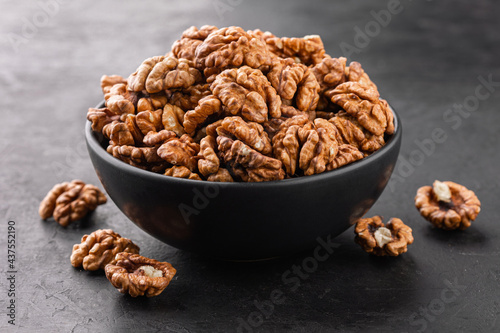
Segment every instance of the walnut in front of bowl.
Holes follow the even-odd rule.
[[[110,229],[99,229],[88,235],[83,236],[80,244],[74,244],[70,260],[73,267],[83,267],[84,270],[93,271],[105,268],[106,265],[115,262],[115,257],[117,253],[124,252],[138,254],[140,249],[129,239],[122,237]]]
[[[63,226],[68,226],[71,222],[82,219],[91,211],[95,210],[97,206],[106,203],[106,197],[95,185],[87,184],[80,180],[73,180],[71,183],[65,182],[60,184],[56,184],[48,193],[39,205],[39,214],[41,218],[45,220],[53,216],[56,221]]]
[[[108,264],[105,268],[106,276],[111,283],[116,288],[122,293],[129,293],[132,297],[143,296],[151,297],[159,295],[168,285],[176,273],[176,270],[167,262],[162,262],[135,254],[121,252],[116,255],[114,264]]]
[[[380,256],[397,256],[407,251],[407,245],[412,244],[414,240],[412,233],[412,229],[406,225],[399,218],[392,218],[384,225],[380,216],[375,216],[371,218],[366,218],[358,220],[355,227],[355,241],[362,247],[365,252]]]
[[[424,186],[418,189],[415,199],[415,205],[421,215],[435,226],[444,230],[467,229],[476,218],[480,211],[481,204],[474,192],[459,184],[449,181],[440,182],[436,180],[432,186]]]

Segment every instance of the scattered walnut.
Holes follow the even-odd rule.
[[[257,37],[249,34],[239,27],[227,27],[212,32],[197,48],[195,53],[196,57],[196,65],[203,70],[206,77],[210,78],[211,75],[215,75],[228,68],[239,67],[245,65],[255,69],[270,64],[271,57],[264,41]]]
[[[412,244],[413,242],[412,229],[404,224],[399,218],[391,218],[385,226],[380,216],[373,216],[375,217],[359,219],[356,224],[355,229],[355,241],[367,252],[379,256],[397,256],[407,251],[407,245]]]
[[[116,263],[106,265],[105,270],[106,276],[111,283],[116,288],[122,293],[129,293],[132,297],[143,296],[151,297],[159,295],[168,285],[174,276],[176,271],[168,262],[161,262],[138,255],[125,252],[121,252],[116,255],[115,259]]]
[[[72,251],[71,258],[70,257],[72,266],[77,267],[83,266],[84,270],[93,271],[105,268],[106,264],[115,264],[115,255],[120,252],[125,252],[137,254],[139,253],[139,247],[133,243],[130,239],[124,238],[110,229],[99,229],[88,235],[84,235],[81,240],[81,244],[75,244]]]
[[[284,173],[281,162],[278,160],[261,154],[239,140],[234,140],[220,135],[217,139],[218,149],[222,154],[224,160],[229,166],[235,175],[245,181],[255,182],[275,180],[279,180],[284,178]]]
[[[70,183],[66,182],[55,185],[42,201],[39,207],[39,213],[42,219],[46,219],[52,216],[61,226],[67,226],[72,222],[81,219],[91,211],[95,210],[97,206],[106,203],[106,197],[98,188],[93,185],[85,183],[79,180],[74,180]]]
[[[309,35],[302,38],[297,38],[295,37],[291,38],[285,37],[281,38],[275,37],[270,37],[265,39],[267,46],[272,53],[282,58],[291,58],[295,60],[295,62],[300,62],[308,66],[318,64],[325,56],[325,52],[322,40],[319,35]]]
[[[202,180],[200,176],[198,174],[191,172],[191,170],[184,166],[173,166],[173,167],[166,169],[165,173],[164,173],[166,176],[170,176],[180,178],[182,178],[194,180]]]
[[[480,210],[481,203],[474,192],[459,184],[449,181],[441,182],[436,180],[432,186],[424,186],[418,189],[415,199],[415,204],[421,215],[435,226],[445,230],[453,230],[458,229],[463,230],[467,229],[476,218]]]
[[[280,112],[281,100],[265,76],[260,71],[246,66],[235,69],[230,69],[226,70],[217,76],[211,87],[213,94],[219,98],[226,109],[231,115],[240,115],[247,120],[259,123],[263,123],[268,119],[268,115],[275,118],[280,117]]]

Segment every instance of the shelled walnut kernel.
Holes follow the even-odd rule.
[[[480,211],[481,204],[474,192],[459,184],[449,181],[441,182],[436,180],[432,186],[424,186],[418,189],[415,199],[415,205],[421,215],[435,226],[444,230],[467,229],[476,218]]]
[[[375,217],[359,219],[356,224],[355,231],[356,236],[355,241],[362,247],[364,251],[379,256],[397,256],[407,251],[407,245],[412,244],[413,242],[412,229],[404,224],[399,218],[392,218],[384,225],[380,216],[373,216]]]

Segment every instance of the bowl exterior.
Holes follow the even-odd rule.
[[[122,162],[108,154],[99,143],[99,139],[87,123],[86,136],[89,153],[98,176],[108,194],[118,207],[132,222],[151,235],[172,246],[210,256],[233,260],[256,260],[280,256],[303,250],[316,244],[318,237],[335,236],[343,232],[368,211],[380,195],[387,184],[398,157],[401,140],[401,126],[399,122],[395,133],[384,147],[367,158],[337,170],[317,175],[279,181],[259,183],[219,183],[173,178],[138,169]]]

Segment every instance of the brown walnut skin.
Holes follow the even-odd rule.
[[[438,201],[432,186],[424,186],[418,189],[415,199],[415,205],[422,216],[438,228],[446,230],[464,230],[471,226],[471,222],[475,220],[480,211],[481,204],[474,192],[459,184],[449,181],[443,182],[449,187],[451,194],[451,202]]]
[[[271,61],[271,56],[264,41],[258,37],[247,33],[242,28],[233,26],[213,31],[197,48],[195,54],[195,62],[197,67],[203,71],[209,82],[212,75],[216,75],[225,69],[230,68],[244,66],[248,66],[252,68],[258,68],[262,66],[269,65]]]
[[[277,95],[275,90],[267,79],[260,70],[253,69],[247,66],[236,69],[229,69],[219,74],[211,85],[211,89],[214,95],[219,98],[228,113],[232,115],[240,115],[246,120],[261,123],[265,122],[270,117],[277,118],[281,116],[281,98]]]
[[[145,170],[179,177],[200,179],[208,181],[263,181],[312,175],[335,169],[364,158],[384,146],[386,138],[394,132],[393,113],[385,100],[381,99],[377,87],[358,62],[351,62],[347,67],[345,57],[333,58],[326,54],[320,36],[314,35],[297,38],[280,37],[257,29],[246,31],[239,27],[217,28],[209,25],[198,28],[193,26],[187,29],[166,54],[146,59],[127,79],[117,75],[102,77],[101,81],[106,107],[101,109],[89,109],[87,116],[94,131],[102,133],[109,141],[108,152],[126,163]]]
[[[122,293],[128,293],[131,297],[144,296],[151,297],[159,295],[169,284],[177,271],[167,262],[162,262],[135,254],[121,252],[116,255],[115,259],[116,263],[106,265],[105,270],[106,276],[111,283],[116,288]],[[161,271],[163,276],[159,277],[152,277],[145,275],[144,271],[139,268],[143,266],[151,266],[155,269]]]
[[[74,180],[70,183],[63,183],[55,185],[42,201],[39,207],[39,213],[42,219],[46,219],[52,216],[61,225],[65,227],[74,221],[79,220],[86,216],[89,212],[95,210],[97,206],[106,203],[106,197],[98,188],[93,185],[85,183],[79,180]]]
[[[380,256],[397,256],[407,251],[407,245],[412,244],[414,240],[412,233],[412,229],[404,224],[399,218],[391,218],[385,226],[380,216],[375,216],[371,218],[358,219],[355,228],[355,241],[362,247],[365,252]],[[379,246],[375,238],[374,234],[380,227],[384,227],[390,230],[391,236],[391,240],[382,247]]]
[[[340,106],[350,115],[356,118],[361,125],[367,130],[375,135],[393,134],[394,130],[393,115],[386,101],[379,98],[378,91],[362,85],[358,82],[345,82],[336,87],[334,90],[327,91],[325,94],[332,102]]]
[[[115,264],[115,257],[117,253],[124,252],[138,254],[140,249],[129,239],[122,237],[110,229],[99,229],[88,235],[83,236],[80,244],[74,244],[70,260],[73,267],[83,267],[84,270],[93,271],[105,268],[106,264]]]

